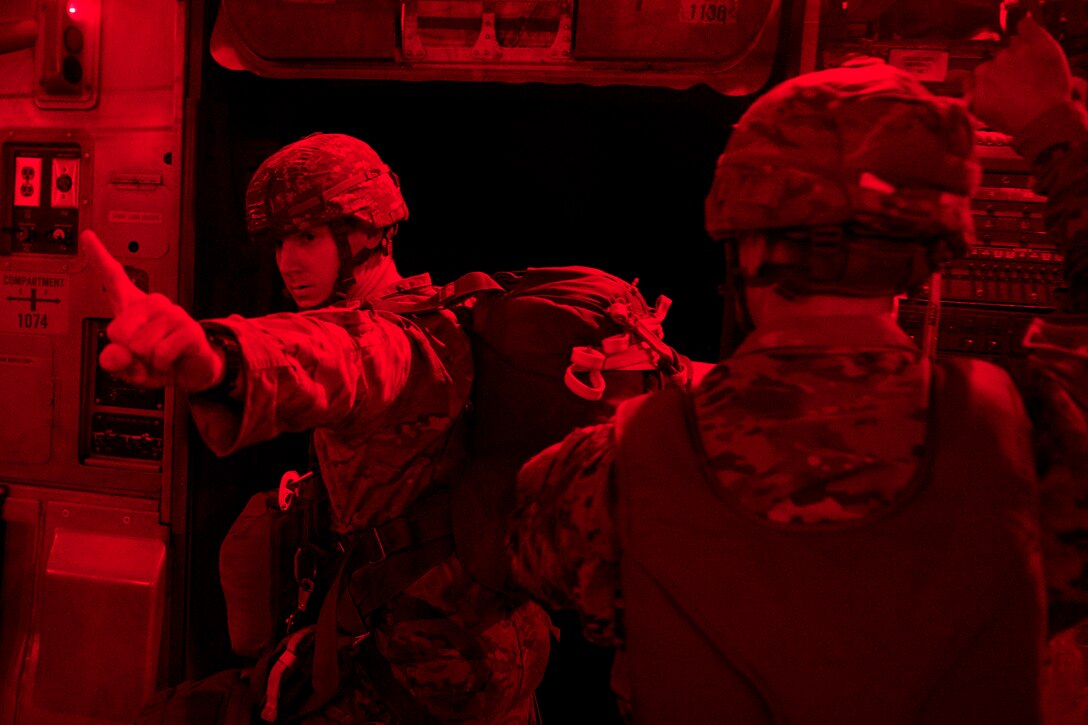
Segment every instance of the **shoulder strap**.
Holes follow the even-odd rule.
[[[504,287],[487,274],[482,272],[471,272],[441,287],[431,296],[422,300],[401,300],[396,297],[385,299],[368,301],[368,306],[376,310],[402,314],[422,314],[453,306],[458,303],[486,292],[504,292]]]
[[[490,291],[505,291],[504,287],[488,274],[481,272],[471,272],[440,288],[433,298],[437,303],[443,306],[448,306],[480,293]]]

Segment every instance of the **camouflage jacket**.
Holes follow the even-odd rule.
[[[228,328],[238,338],[245,369],[245,394],[240,408],[193,395],[192,410],[200,434],[220,456],[287,431],[314,430],[315,451],[329,492],[334,530],[346,534],[400,515],[408,505],[433,488],[464,453],[464,443],[454,427],[468,399],[473,377],[469,341],[451,313],[443,312],[411,318],[371,310],[360,300],[350,299],[343,303],[314,311],[246,319],[236,316],[208,322]],[[392,664],[395,677],[431,714],[447,722],[523,722],[547,658],[549,622],[537,605],[512,606],[468,578],[455,557],[428,572],[383,610],[375,627],[376,647]],[[360,667],[354,684],[328,706],[317,722],[397,721]],[[435,290],[425,274],[396,282],[373,297],[428,298]]]
[[[773,520],[794,519],[813,525],[863,516],[894,499],[916,467],[924,433],[928,385],[927,365],[911,342],[891,325],[852,325],[844,319],[835,346],[814,346],[805,327],[757,330],[731,358],[717,365],[692,393],[701,443],[713,472],[752,511]],[[1026,374],[1017,380],[1035,427],[1036,464],[1040,475],[1045,562],[1054,631],[1088,618],[1088,313],[1088,116],[1072,104],[1052,111],[1024,132],[1019,150],[1036,163],[1037,191],[1048,196],[1046,221],[1065,251],[1071,313],[1038,319],[1026,343],[1030,353]],[[611,423],[577,431],[528,462],[519,475],[516,507],[508,539],[514,581],[550,606],[579,611],[587,637],[603,645],[621,646],[623,641],[619,564],[621,555],[613,519],[615,431]]]

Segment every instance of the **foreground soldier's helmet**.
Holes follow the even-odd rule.
[[[828,291],[851,293],[851,285],[872,283],[871,264],[888,266],[887,259],[866,258],[865,245],[884,248],[876,256],[919,250],[914,267],[889,285],[901,291],[922,282],[927,274],[949,258],[962,255],[974,240],[969,200],[981,174],[974,155],[973,130],[967,113],[959,103],[934,96],[909,74],[878,62],[868,61],[855,65],[812,73],[789,80],[764,95],[742,116],[719,160],[706,207],[706,228],[713,239],[733,239],[749,231],[812,232],[813,245],[828,244],[828,230],[848,228],[854,232],[836,250],[833,236],[826,258],[812,260],[809,277],[824,278],[807,285],[793,281],[798,294]]]
[[[322,225],[353,217],[378,231],[408,218],[408,211],[399,188],[399,181],[369,145],[351,136],[316,133],[283,148],[263,162],[249,183],[246,196],[247,230],[254,240],[275,240]]]

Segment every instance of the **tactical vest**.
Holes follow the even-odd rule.
[[[859,522],[814,526],[774,524],[744,509],[717,486],[701,448],[689,396],[675,390],[630,401],[621,406],[618,484],[626,649],[636,723],[938,724],[1040,722],[1039,672],[1044,640],[1044,599],[1037,524],[1037,483],[1033,474],[1028,422],[1007,374],[989,364],[967,360],[936,365],[924,464],[894,507]]]

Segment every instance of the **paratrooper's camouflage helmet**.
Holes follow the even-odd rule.
[[[367,143],[348,135],[315,133],[283,148],[263,162],[249,183],[246,196],[247,229],[253,239],[271,241],[352,216],[376,231],[384,229],[406,219],[408,212],[396,177]]]
[[[824,229],[847,226],[863,230],[862,239],[890,240],[892,249],[905,243],[926,246],[901,286],[914,286],[946,259],[962,255],[975,240],[969,200],[979,181],[980,169],[974,154],[973,127],[963,104],[935,96],[909,74],[869,58],[840,68],[805,74],[779,85],[757,100],[739,120],[719,161],[706,205],[706,228],[712,239],[732,239],[748,231]],[[848,278],[793,290],[801,294],[824,291],[851,292]],[[832,264],[863,270],[871,259],[855,265],[843,256]]]

